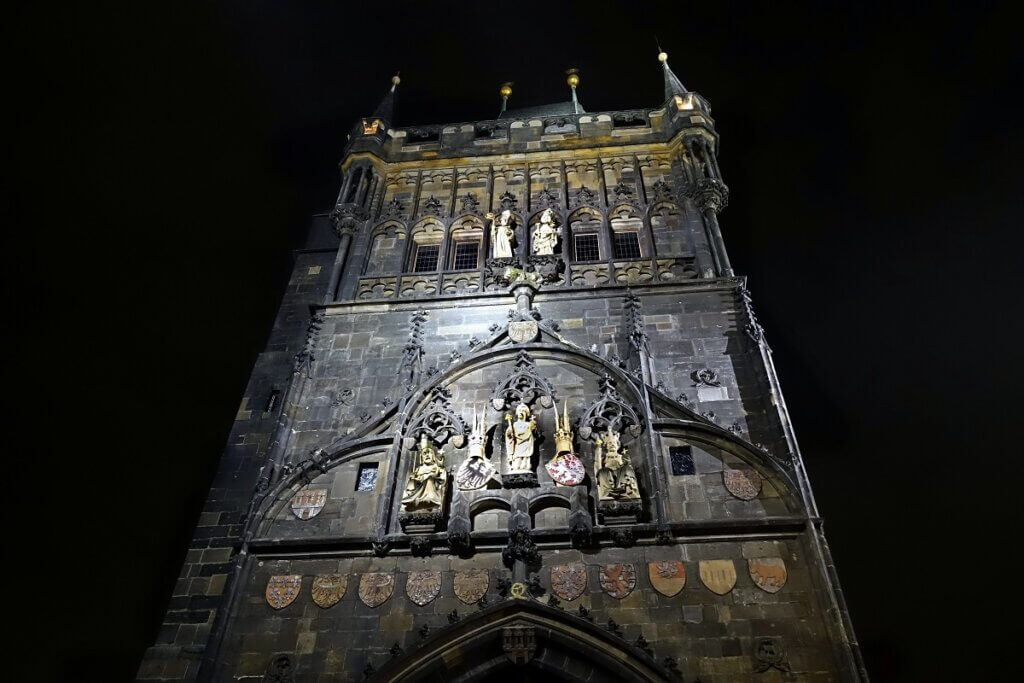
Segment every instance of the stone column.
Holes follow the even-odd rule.
[[[717,214],[727,203],[728,190],[721,182],[713,179],[704,179],[698,185],[695,201],[703,214],[705,222],[712,239],[715,253],[719,264],[720,276],[730,277],[734,275],[726,250],[719,223],[717,219]]]

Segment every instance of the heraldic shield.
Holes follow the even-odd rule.
[[[588,580],[586,566],[580,562],[569,564],[552,566],[550,570],[550,577],[552,589],[556,596],[563,600],[570,601],[580,597],[586,589]]]
[[[381,573],[369,573],[361,575],[358,591],[359,598],[365,604],[370,607],[376,607],[382,604],[389,599],[393,591],[395,581],[393,574]]]
[[[752,500],[758,496],[762,486],[762,478],[759,473],[751,469],[725,469],[723,473],[724,484],[729,493],[742,500]]]
[[[406,585],[406,592],[410,600],[420,606],[426,605],[435,599],[439,593],[441,586],[442,576],[440,571],[432,570],[418,570],[409,572]]]
[[[787,570],[783,559],[778,557],[765,557],[748,559],[748,570],[752,579],[757,586],[768,593],[776,593],[784,586],[787,580]]]
[[[636,586],[636,572],[633,564],[608,564],[599,566],[599,581],[603,590],[612,597],[619,599],[625,598]]]
[[[545,468],[551,478],[558,484],[564,486],[576,486],[582,482],[586,473],[584,465],[576,455],[570,452],[559,454],[549,462],[545,464]]]
[[[675,596],[684,588],[686,581],[685,565],[680,561],[663,561],[648,563],[650,584],[660,593],[669,597]]]
[[[293,602],[297,597],[301,589],[302,575],[275,575],[270,578],[266,586],[265,595],[267,602],[273,609],[278,610],[285,608]]]
[[[459,600],[466,604],[473,604],[479,601],[486,593],[489,583],[489,576],[487,570],[483,569],[469,569],[471,570],[456,571],[454,575],[454,593]]]
[[[701,560],[699,564],[699,573],[701,580],[709,590],[719,595],[724,595],[730,592],[736,584],[737,576],[733,560]]]
[[[328,490],[327,488],[306,488],[301,490],[292,497],[290,504],[293,514],[298,518],[305,521],[311,519],[321,512],[326,503]]]
[[[347,575],[319,575],[314,578],[311,589],[312,598],[315,604],[324,609],[328,608],[338,603],[345,594],[347,587],[348,579]]]

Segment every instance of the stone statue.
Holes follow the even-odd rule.
[[[407,485],[401,502],[407,511],[411,511],[435,508],[440,508],[443,504],[448,475],[443,466],[443,458],[429,441],[428,437],[424,432],[421,436],[417,451],[417,463],[410,473]]]
[[[558,239],[558,232],[554,222],[552,209],[548,208],[541,215],[540,221],[534,229],[532,236],[533,254],[538,256],[549,255],[553,255]]]
[[[610,428],[595,438],[594,457],[599,501],[622,501],[639,500],[640,496],[635,471],[630,463],[627,450],[620,447],[620,435]]]
[[[473,490],[483,488],[495,474],[495,467],[486,457],[484,448],[485,436],[485,416],[481,415],[478,420],[475,405],[474,407],[473,422],[468,441],[468,458],[459,467],[455,475],[456,482],[460,490]]]
[[[556,454],[545,466],[546,471],[557,484],[565,486],[574,486],[579,484],[583,481],[585,474],[585,467],[573,451],[573,436],[568,419],[567,408],[567,402],[563,402],[563,416],[559,418],[556,408],[555,419],[555,430],[554,437]]]
[[[511,210],[504,210],[498,215],[489,214],[492,219],[490,233],[493,259],[514,259],[515,234],[514,225]]]
[[[515,420],[510,413],[505,415],[507,426],[505,432],[506,453],[508,460],[508,472],[513,474],[524,473],[532,473],[532,459],[537,428],[536,421],[527,405],[520,403],[515,410]]]

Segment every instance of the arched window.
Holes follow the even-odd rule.
[[[437,219],[429,218],[420,222],[412,228],[411,233],[412,242],[407,270],[411,272],[432,272],[438,269],[441,245],[444,233],[444,227]]]
[[[596,210],[589,208],[579,208],[569,216],[570,233],[571,237],[572,260],[576,262],[582,262],[599,261],[605,256],[602,252],[600,234],[602,227],[602,221],[600,215]]]
[[[633,207],[628,205],[621,205],[609,211],[610,220],[612,231],[612,257],[616,259],[629,260],[637,260],[647,255],[641,247],[643,223],[642,219]]]
[[[452,270],[465,270],[479,268],[483,242],[484,226],[482,220],[475,216],[465,216],[456,219],[450,229],[450,252],[448,268]]]

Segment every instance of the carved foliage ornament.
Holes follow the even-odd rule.
[[[301,589],[302,575],[276,575],[269,578],[265,591],[265,597],[267,602],[273,609],[278,610],[285,608],[293,602],[297,597]]]
[[[361,601],[369,607],[376,607],[382,604],[389,599],[393,591],[395,579],[392,574],[384,573],[368,573],[362,575],[359,583],[358,594]]]
[[[469,569],[471,570],[456,571],[454,575],[454,593],[459,600],[466,604],[473,604],[483,599],[489,585],[489,576],[487,570],[483,569]]]
[[[426,605],[435,599],[439,593],[441,585],[441,572],[434,570],[417,570],[409,573],[406,586],[406,593],[412,602],[420,606]]]
[[[762,487],[762,478],[760,474],[754,470],[750,469],[727,469],[723,471],[723,479],[726,489],[734,496],[742,500],[752,500],[757,497]]]
[[[505,379],[498,384],[491,395],[491,404],[497,410],[502,410],[508,405],[515,403],[521,403],[530,404],[539,397],[541,405],[545,408],[551,408],[554,404],[554,390],[545,378],[540,376],[535,363],[531,356],[525,351],[520,351],[517,356],[512,369]]]
[[[618,599],[625,598],[636,587],[636,571],[633,564],[602,564],[599,568],[599,581],[602,588],[608,595]]]
[[[316,576],[313,581],[311,591],[313,601],[320,607],[326,609],[338,603],[342,598],[346,592],[348,581],[347,575],[332,574]]]
[[[686,581],[685,565],[680,561],[663,561],[648,563],[649,578],[652,585],[658,592],[669,597],[675,596],[684,588]]]
[[[411,450],[424,433],[430,440],[439,446],[451,439],[452,445],[456,448],[463,447],[468,430],[461,417],[452,408],[450,400],[450,393],[446,388],[438,387],[433,390],[432,397],[428,405],[407,427],[402,446],[407,450]]]
[[[304,488],[298,492],[291,498],[290,507],[293,514],[300,520],[308,520],[318,515],[326,504],[328,491],[328,488]]]
[[[550,568],[550,577],[553,594],[565,601],[574,600],[582,595],[586,589],[588,580],[586,566],[581,563],[570,563],[572,564],[556,565]]]

